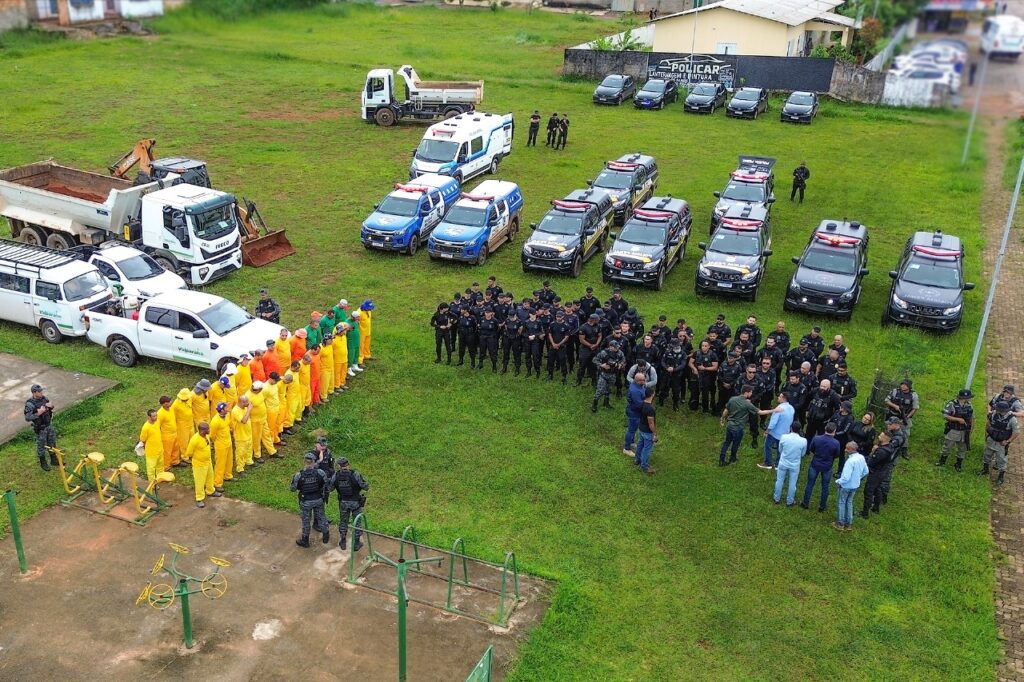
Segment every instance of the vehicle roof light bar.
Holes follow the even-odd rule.
[[[557,200],[553,200],[551,204],[557,208],[572,211],[586,211],[590,206],[590,204],[579,202]]]
[[[634,215],[646,218],[667,220],[675,214],[671,212],[640,209],[635,209]]]
[[[927,255],[939,257],[946,257],[955,258],[960,256],[961,252],[944,249],[939,249],[916,245],[912,247],[913,251]]]
[[[633,170],[641,166],[637,163],[630,163],[614,161],[610,161],[606,163],[606,167],[610,169],[617,170]]]
[[[861,239],[856,237],[847,237],[831,234],[818,232],[815,236],[819,240],[833,245],[854,244],[860,243]]]
[[[411,193],[424,193],[429,191],[429,188],[422,186],[412,185],[408,185],[397,183],[394,186],[395,189]]]

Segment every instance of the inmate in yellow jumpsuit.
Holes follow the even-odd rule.
[[[208,437],[196,432],[191,438],[186,449],[186,457],[191,459],[195,490],[196,502],[203,501],[207,495],[212,495],[215,491],[211,455],[211,447]]]
[[[231,411],[231,425],[235,446],[235,462],[236,472],[240,474],[244,472],[246,464],[252,462],[252,434],[251,421],[246,415],[246,410],[237,404]]]
[[[335,341],[340,340],[341,346],[340,351],[336,350],[334,359],[336,367],[340,365],[341,379],[339,387],[345,387],[347,382],[349,362],[347,335],[347,330],[340,333],[335,336]]]
[[[276,445],[280,440],[279,436],[280,428],[280,412],[281,406],[278,386],[268,381],[264,386],[262,393],[264,397],[267,411],[267,427],[271,444]]]
[[[160,430],[159,422],[152,422],[147,419],[142,427],[139,438],[144,445],[145,451],[146,469],[147,479],[152,482],[156,479],[156,475],[162,471],[162,461],[164,453],[164,447]]]
[[[234,377],[238,395],[244,395],[249,391],[253,382],[249,361],[246,361],[246,364],[240,364],[237,366],[236,373]]]
[[[230,415],[222,417],[218,412],[211,421],[209,435],[214,447],[214,488],[222,488],[224,481],[233,480],[233,449],[231,435]]]
[[[264,391],[257,392],[250,390],[247,394],[253,409],[250,414],[250,422],[252,430],[252,440],[251,459],[247,460],[246,464],[251,464],[257,460],[261,460],[264,449],[269,457],[276,454],[268,426],[268,409]]]
[[[311,360],[307,361],[305,356],[301,362],[299,376],[300,384],[302,391],[302,399],[304,408],[310,406],[312,402],[311,387]]]
[[[173,458],[172,464],[177,465],[182,457],[186,457],[185,453],[191,438],[194,433],[193,413],[191,404],[193,395],[189,389],[184,388],[179,391],[176,399],[173,403],[172,410],[174,414],[176,431],[177,451]]]
[[[302,394],[302,389],[297,372],[289,371],[286,376],[292,376],[292,382],[286,382],[287,403],[290,414],[290,422],[288,426],[301,422],[303,409]]]
[[[367,310],[360,310],[361,314],[358,322],[360,337],[359,364],[362,364],[364,360],[372,357],[371,352],[372,311]]]
[[[194,391],[191,401],[191,406],[193,414],[193,422],[196,429],[201,421],[210,424],[211,412],[211,406],[208,393],[198,393]]]
[[[289,407],[287,397],[287,386],[284,377],[287,373],[286,371],[281,373],[281,379],[275,385],[278,391],[279,409],[278,429],[276,434],[275,446],[280,439],[281,432],[286,428],[290,427],[292,423],[292,413]]]
[[[158,409],[157,418],[163,449],[163,461],[162,465],[164,471],[168,470],[180,460],[180,452],[178,448],[176,436],[176,423],[173,411],[173,402],[165,408],[162,406]]]
[[[343,387],[345,383],[345,378],[347,375],[347,364],[342,361],[343,353],[342,349],[344,349],[344,357],[347,357],[347,345],[343,336],[335,335],[332,341],[331,346],[333,353],[334,379],[334,388],[338,389]]]
[[[273,352],[275,353],[277,362],[279,368],[279,372],[283,377],[283,373],[289,368],[292,361],[291,354],[291,345],[289,340],[278,338],[274,344]]]
[[[320,353],[321,368],[319,386],[320,400],[325,402],[334,390],[334,374],[333,343],[322,346]]]

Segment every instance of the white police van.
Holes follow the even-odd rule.
[[[396,184],[394,190],[378,204],[362,225],[360,238],[365,248],[395,251],[403,251],[409,255],[413,255],[459,197],[461,186],[455,178],[434,174],[427,174],[405,184]]]
[[[428,241],[428,252],[432,260],[438,259],[463,261],[482,265],[490,254],[503,244],[512,241],[519,229],[524,202],[519,186],[512,182],[497,180],[488,180],[481,183],[470,193],[464,193],[433,232]]]
[[[514,125],[512,113],[502,115],[479,112],[473,112],[455,116],[430,126],[414,153],[409,175],[411,180],[425,174],[434,173],[453,177],[462,185],[471,178],[484,173],[496,173],[501,159],[511,153]]]

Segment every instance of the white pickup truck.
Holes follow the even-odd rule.
[[[95,305],[86,312],[87,337],[92,341],[107,348],[114,363],[122,367],[131,367],[143,356],[207,368],[222,372],[226,364],[236,362],[241,354],[266,347],[266,340],[279,338],[280,326],[254,317],[232,302],[210,294],[195,291],[179,290],[156,296],[143,303],[137,314],[127,311],[116,301],[106,301]]]

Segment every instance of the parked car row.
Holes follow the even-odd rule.
[[[947,86],[953,94],[959,92],[961,84],[961,73],[968,58],[968,50],[966,44],[954,39],[941,39],[915,44],[908,54],[898,56],[893,60],[889,73],[893,78],[920,81],[926,81]]]

